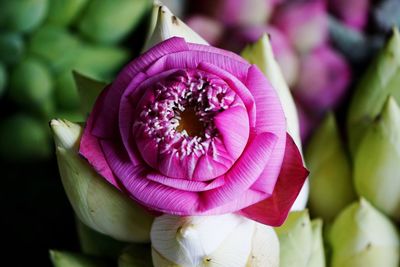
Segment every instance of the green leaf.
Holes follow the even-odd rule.
[[[110,266],[98,258],[91,257],[78,253],[67,252],[65,251],[50,250],[50,257],[54,267],[105,267]]]
[[[89,114],[93,108],[95,102],[98,96],[101,92],[107,85],[103,82],[94,80],[94,79],[85,76],[73,70],[73,75],[80,99],[81,105],[81,110],[85,116]]]

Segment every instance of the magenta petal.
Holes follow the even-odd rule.
[[[226,149],[233,159],[237,159],[241,154],[247,143],[249,136],[249,121],[247,113],[244,107],[239,106],[235,106],[228,109],[224,111],[217,115],[214,119],[214,123],[222,137]]]
[[[298,149],[290,136],[288,135],[286,140],[286,148],[285,155],[281,171],[272,196],[262,201],[240,211],[239,213],[249,218],[264,224],[274,226],[280,226],[284,222],[306,179],[308,175],[308,171],[303,167],[302,158]]]
[[[209,182],[203,182],[191,180],[180,179],[170,178],[163,175],[158,174],[154,173],[150,173],[145,177],[150,180],[170,187],[187,191],[196,192],[205,191],[220,187],[221,186],[225,183],[225,180],[223,176],[217,178]]]
[[[274,187],[280,171],[285,151],[286,139],[286,118],[277,94],[261,71],[253,64],[249,69],[246,85],[252,93],[257,107],[256,112],[257,121],[256,122],[256,132],[270,132],[277,136],[278,138],[274,151],[263,173],[253,186],[252,188],[261,191],[271,193]]]
[[[198,69],[211,73],[219,77],[225,81],[236,94],[240,97],[247,109],[250,123],[250,126],[253,127],[256,121],[256,107],[254,99],[251,93],[247,87],[235,76],[231,73],[223,69],[218,67],[218,65],[215,65],[208,62],[202,62],[198,65]],[[247,71],[246,73],[246,80],[247,78]]]
[[[152,48],[142,55],[128,64],[118,75],[111,86],[111,90],[107,90],[104,100],[100,103],[96,103],[96,105],[101,105],[99,108],[99,117],[101,117],[102,124],[96,125],[97,131],[102,132],[105,137],[112,137],[116,135],[120,99],[124,91],[134,76],[141,72],[145,71],[154,61],[167,54],[175,53],[181,51],[186,51],[189,49],[184,39],[183,38],[173,37]]]
[[[261,133],[252,140],[241,156],[231,169],[225,176],[225,184],[217,189],[211,190],[203,193],[203,198],[205,202],[203,203],[201,208],[205,210],[212,209],[219,206],[223,206],[225,203],[233,201],[238,198],[247,191],[264,170],[266,165],[270,158],[278,137],[271,133]],[[243,205],[243,203],[238,203],[238,205]],[[249,205],[254,203],[246,203]]]
[[[92,112],[92,116],[89,117],[86,123],[86,127],[85,128],[80,142],[79,153],[81,155],[89,162],[94,169],[110,183],[119,189],[119,187],[115,177],[110,168],[110,167],[104,157],[104,154],[97,138],[91,134],[91,130],[93,126],[93,119],[96,115],[98,111],[95,107]],[[104,97],[104,90],[99,96],[97,101],[101,102]]]
[[[229,57],[244,64],[249,64],[248,62],[238,55],[230,51],[218,48],[217,47],[204,45],[192,43],[187,43],[188,46],[190,50],[202,51],[211,53],[223,55],[227,57]]]

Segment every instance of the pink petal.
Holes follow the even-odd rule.
[[[256,105],[256,115],[257,119],[255,128],[257,133],[260,132],[269,132],[274,134],[278,139],[271,157],[263,173],[253,186],[253,189],[269,193],[272,193],[280,171],[285,151],[286,139],[286,119],[279,98],[277,94],[261,71],[253,64],[249,69],[246,85],[252,94]]]
[[[179,189],[187,191],[196,192],[205,191],[220,187],[221,186],[225,183],[225,180],[223,176],[217,178],[209,182],[203,182],[191,180],[179,179],[170,178],[159,174],[153,173],[151,173],[146,176],[147,179],[176,189]]]
[[[246,194],[246,192],[257,179],[264,170],[267,163],[272,155],[277,139],[277,137],[271,133],[261,133],[252,140],[246,148],[242,155],[231,169],[225,176],[225,184],[217,189],[211,190],[203,193],[204,202],[202,203],[201,210],[207,210],[212,209],[225,204],[241,197],[242,194]],[[238,203],[238,205],[249,205],[254,203]]]
[[[244,64],[250,64],[240,56],[230,51],[222,49],[212,46],[208,46],[199,44],[191,43],[187,43],[188,46],[190,50],[202,51],[211,53],[223,55],[227,57],[229,57]]]
[[[286,148],[285,155],[281,171],[272,196],[262,201],[240,211],[239,213],[249,218],[264,224],[274,226],[279,226],[284,222],[306,179],[308,175],[308,171],[303,167],[302,158],[298,149],[290,136],[288,135],[286,140]]]
[[[116,135],[118,126],[117,124],[119,108],[119,102],[124,91],[133,78],[140,72],[144,71],[157,60],[161,57],[165,55],[182,51],[186,51],[189,49],[184,39],[183,38],[173,37],[155,46],[139,57],[129,63],[118,75],[111,86],[110,90],[105,93],[104,101],[101,103],[96,103],[96,105],[102,105],[98,108],[99,112],[98,115],[103,123],[96,125],[96,132],[100,132],[103,133],[104,137],[112,137]]]
[[[226,149],[233,159],[237,159],[243,151],[247,143],[249,136],[249,121],[247,113],[244,107],[240,106],[235,106],[228,109],[220,113],[214,118],[214,122],[216,127],[221,135]]]
[[[215,75],[224,80],[235,93],[240,97],[247,109],[249,117],[250,126],[253,127],[256,121],[256,107],[255,102],[253,96],[249,90],[236,76],[229,72],[207,61],[202,62],[198,65],[198,69],[211,73]],[[247,71],[246,74],[246,78],[244,81],[247,79]]]
[[[97,173],[104,177],[107,181],[119,189],[119,186],[116,179],[104,157],[104,154],[97,138],[91,134],[91,130],[93,127],[93,120],[97,115],[99,109],[93,109],[92,114],[88,119],[80,142],[79,153],[81,155],[91,164]],[[99,96],[97,101],[101,103],[104,98],[106,88]]]

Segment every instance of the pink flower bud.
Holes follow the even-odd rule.
[[[222,25],[219,21],[215,20],[212,18],[200,15],[196,15],[191,17],[186,21],[187,25],[191,28],[207,41],[210,45],[217,45],[219,42],[223,34],[223,30],[224,30]]]
[[[328,27],[327,12],[325,2],[321,0],[301,1],[296,0],[294,1],[287,1],[281,5],[279,7],[274,14],[272,23],[284,33],[299,52],[306,52],[321,45],[326,41],[328,32]]]
[[[347,25],[353,28],[358,30],[362,30],[366,26],[368,18],[368,12],[370,4],[370,0],[329,0],[329,3],[332,9],[343,22]]]
[[[344,95],[350,79],[350,70],[344,58],[339,54],[327,46],[322,46],[312,51],[307,55],[302,57],[300,63],[300,70],[298,82],[296,87],[294,90],[296,95],[306,108],[313,111],[315,113],[322,113],[328,109],[331,109],[335,107]]]

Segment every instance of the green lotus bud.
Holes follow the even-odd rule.
[[[357,87],[350,106],[347,120],[350,149],[353,156],[354,156],[364,133],[373,120],[380,112],[387,98],[391,93],[399,102],[400,98],[400,35],[398,30],[394,29],[392,36],[385,47],[364,75]]]
[[[197,266],[224,267],[241,266],[264,267],[279,267],[279,241],[272,227],[260,224],[235,214],[225,214],[214,216],[196,216],[184,217],[168,215],[163,215],[155,219],[151,230],[152,252],[153,265],[156,267],[187,266]]]
[[[78,219],[76,219],[76,223],[80,245],[82,252],[88,255],[101,257],[104,258],[114,259],[118,257],[127,245],[126,243],[115,240],[108,236],[102,234],[90,228],[84,224]],[[150,254],[150,248],[149,251]]]
[[[308,267],[308,263],[313,251],[313,233],[309,216],[308,211],[304,210],[305,211],[299,211],[291,212],[283,225],[275,229],[280,242],[280,267]]]
[[[27,161],[45,159],[50,158],[52,146],[50,142],[46,123],[42,123],[27,115],[23,114],[15,114],[17,115],[10,116],[3,120],[0,125],[0,156],[3,160],[12,161]]]
[[[398,267],[400,262],[400,244],[398,234],[393,224],[382,214],[374,208],[365,200],[361,199],[360,201],[352,204],[340,213],[334,223],[330,232],[330,241],[332,248],[332,258],[331,267]]]
[[[7,74],[5,66],[0,62],[0,98],[4,93],[6,86],[8,77]]]
[[[343,143],[342,143],[335,119],[333,114],[329,113],[325,118],[311,139],[305,154],[306,163],[310,171],[310,198],[309,203],[310,211],[314,216],[319,217],[328,222],[332,221],[337,214],[345,207],[357,198],[354,191],[351,171],[350,162]]]
[[[52,120],[50,124],[53,132],[56,145],[56,151],[61,179],[68,198],[76,214],[81,221],[93,229],[101,233],[120,241],[139,242],[148,241],[150,229],[153,217],[145,211],[137,204],[119,191],[96,173],[85,160],[80,157],[78,153],[78,148],[81,135],[83,130],[81,126],[64,120]]]
[[[67,0],[69,1],[61,0],[49,0],[49,10],[48,14],[47,21],[55,25],[65,26],[69,24],[78,16],[81,11],[85,6],[89,0]]]
[[[312,221],[311,222],[312,231],[313,237],[313,241],[312,250],[308,263],[307,267],[324,267],[326,266],[325,259],[324,244],[323,246],[322,229],[323,223],[321,219],[316,219]]]
[[[207,42],[171,12],[168,8],[157,1],[155,1],[153,7],[153,13],[152,15],[157,17],[156,22],[153,29],[152,23],[154,23],[154,18],[151,19],[150,26],[150,30],[153,30],[149,37],[144,46],[144,51],[161,42],[165,40],[175,36],[184,38],[188,42],[196,43],[201,44],[208,44]]]
[[[90,257],[82,254],[63,251],[50,250],[50,257],[54,267],[106,267],[109,265],[97,258]]]
[[[253,44],[247,46],[241,53],[244,58],[252,64],[256,64],[269,80],[279,96],[285,115],[287,123],[287,130],[300,150],[302,152],[302,146],[300,136],[299,120],[296,107],[293,98],[279,66],[274,56],[271,44],[268,35],[264,34],[258,41]],[[302,189],[291,210],[303,210],[305,207],[308,199],[309,191],[309,182],[307,180]]]
[[[79,106],[80,102],[78,93],[73,77],[72,71],[66,71],[61,74],[56,78],[55,89],[55,99],[58,107],[65,109],[75,109]]]
[[[73,69],[87,76],[100,80],[109,80],[115,73],[118,70],[129,60],[130,56],[129,52],[126,50],[118,47],[110,46],[92,45],[86,44],[79,48],[79,56],[78,56]]]
[[[18,63],[21,59],[25,48],[23,39],[21,35],[16,33],[4,33],[0,34],[0,60],[4,62],[6,64],[14,64]]]
[[[95,80],[85,76],[77,72],[73,72],[73,75],[75,82],[79,95],[81,107],[82,114],[87,115],[91,112],[95,102],[97,98],[100,93],[106,86],[106,84]]]
[[[141,19],[146,13],[146,11],[150,8],[151,2],[148,0],[104,0],[100,1],[90,1],[78,24],[78,28],[82,34],[94,41],[104,43],[116,43],[122,39],[137,26]]]
[[[46,25],[33,34],[30,40],[29,49],[31,53],[41,57],[48,63],[52,70],[59,72],[66,70],[70,70],[77,58],[79,58],[79,55],[77,55],[80,44],[79,40],[75,36],[70,33],[64,28],[51,25]]]
[[[47,13],[48,5],[48,0],[21,0],[15,1],[0,1],[0,28],[18,32],[28,32],[36,28],[44,19]]]
[[[123,253],[119,256],[118,261],[118,267],[153,267],[151,253],[151,246],[148,244],[133,244],[124,249]]]
[[[37,107],[44,103],[46,100],[50,98],[52,92],[53,86],[52,76],[46,66],[36,58],[31,57],[25,59],[19,63],[11,73],[10,84],[10,89],[9,93],[11,98],[18,103],[25,106]]]
[[[299,125],[299,121],[296,107],[291,93],[273,53],[272,47],[268,35],[264,34],[258,41],[253,44],[248,45],[241,53],[244,58],[252,64],[256,64],[269,80],[276,91],[281,101],[285,114],[287,122],[287,130],[294,140],[297,146],[301,149],[301,145]]]
[[[361,142],[354,161],[354,176],[356,189],[359,195],[364,197],[376,207],[389,216],[400,221],[400,126],[400,109],[394,98],[389,97],[381,113],[369,128]]]

